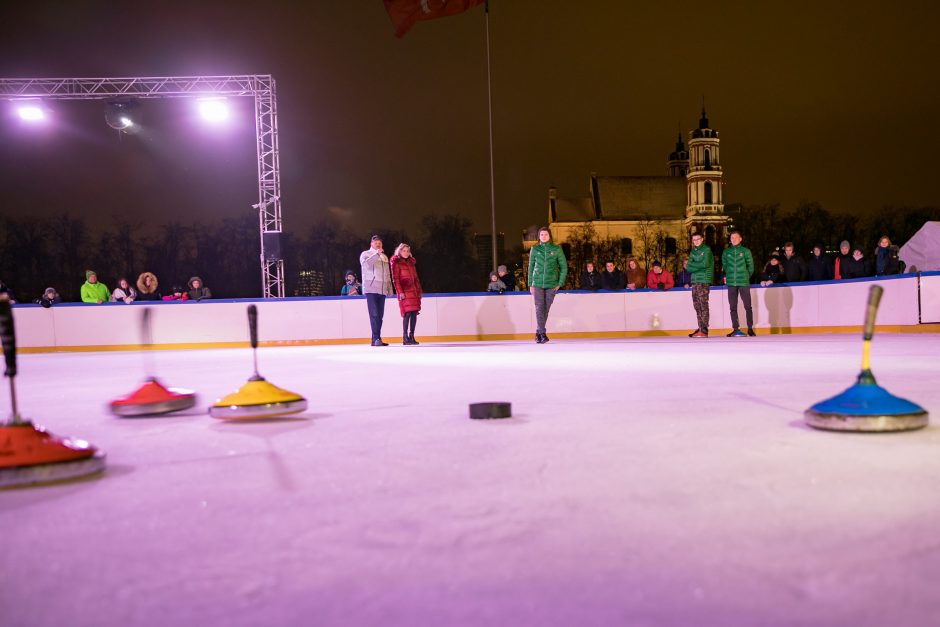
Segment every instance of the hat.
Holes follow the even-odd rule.
[[[843,240],[840,244],[840,248],[845,247],[850,247],[850,243],[846,240]]]
[[[49,287],[44,290],[44,295],[55,294],[56,294],[56,290],[52,287]]]
[[[356,276],[354,271],[351,269],[347,269],[344,274],[344,277],[346,277],[350,275]]]
[[[507,272],[507,266],[503,265],[499,265],[497,269],[497,272]]]
[[[93,270],[86,270],[85,274],[86,278],[86,280],[92,276],[95,275],[96,277],[97,273]]]
[[[659,260],[654,260],[652,264],[653,268],[654,267],[658,266],[661,267],[661,264]]]
[[[781,256],[779,252],[777,251],[775,251],[771,253],[771,259],[776,259],[779,261],[781,258]]]

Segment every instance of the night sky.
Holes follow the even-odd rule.
[[[492,0],[490,18],[493,64],[497,225],[514,244],[524,226],[546,222],[547,188],[556,184],[562,196],[587,196],[589,175],[660,175],[680,125],[684,135],[697,123],[703,95],[712,125],[721,132],[726,203],[780,203],[788,210],[802,199],[817,200],[832,212],[870,213],[887,205],[937,206],[935,127],[940,107],[935,30],[940,11],[934,2],[669,2]],[[490,231],[484,9],[416,25],[403,39],[396,39],[381,0],[327,0],[305,3],[210,2],[164,3],[58,2],[20,3],[4,9],[0,29],[0,77],[64,77],[271,74],[277,79],[284,230],[304,233],[317,220],[331,215],[365,237],[376,227],[404,228],[417,237],[418,217],[431,212],[467,214],[481,233]],[[142,103],[144,131],[122,139],[104,124],[102,103],[54,103],[55,128],[26,128],[4,104],[0,123],[0,210],[7,214],[55,215],[64,211],[104,224],[117,215],[157,224],[170,220],[211,222],[247,210],[257,199],[252,103],[245,98],[228,128],[201,128],[185,100],[153,100]]]

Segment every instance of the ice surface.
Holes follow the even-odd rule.
[[[106,412],[108,400],[137,388],[145,375],[141,354],[125,352],[21,355],[18,396],[23,413],[56,433],[88,439],[108,453],[109,471],[95,480],[0,492],[0,625],[854,625],[934,625],[940,623],[940,436],[937,427],[897,434],[827,433],[803,426],[802,411],[850,386],[858,372],[862,342],[857,335],[764,335],[757,338],[692,340],[682,338],[445,344],[404,347],[335,346],[262,349],[259,370],[273,384],[307,396],[310,408],[300,419],[248,424],[227,424],[204,415],[209,402],[239,387],[251,374],[250,350],[156,351],[153,362],[163,383],[199,391],[198,411],[158,419],[120,419]],[[939,335],[879,335],[873,342],[872,367],[880,385],[919,404],[940,420]],[[511,401],[514,418],[494,421],[469,420],[469,402]]]

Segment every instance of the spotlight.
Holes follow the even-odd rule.
[[[108,125],[113,129],[127,132],[136,126],[134,119],[134,111],[137,107],[138,103],[134,101],[117,101],[115,102],[108,102],[106,105],[105,119]]]
[[[27,103],[21,103],[17,105],[16,110],[17,114],[21,120],[29,122],[35,122],[44,120],[46,117],[46,112],[37,102],[29,102]]]
[[[222,98],[205,98],[198,101],[198,105],[199,111],[203,119],[210,122],[221,122],[225,120],[229,117],[229,109],[226,99]]]

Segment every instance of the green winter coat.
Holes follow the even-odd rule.
[[[561,288],[565,282],[568,270],[564,253],[561,247],[551,242],[540,243],[530,249],[528,271],[528,282],[530,287],[538,287],[544,289]]]
[[[750,285],[750,278],[754,271],[753,257],[749,249],[740,245],[734,246],[730,246],[722,252],[721,262],[725,274],[726,284],[728,286],[744,287]]]
[[[110,298],[110,293],[107,287],[102,282],[97,282],[93,284],[87,281],[80,287],[80,293],[82,301],[86,303],[97,303],[99,300],[103,302],[108,302]]]
[[[692,279],[692,283],[711,285],[714,279],[714,257],[710,247],[703,243],[689,252],[687,270],[691,273]]]

